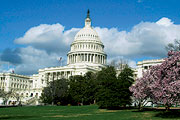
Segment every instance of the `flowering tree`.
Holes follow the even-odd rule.
[[[171,51],[169,52],[168,53],[168,57],[164,59],[164,61],[161,65],[153,66],[144,74],[142,78],[138,79],[137,80],[134,85],[130,87],[130,89],[133,93],[133,96],[137,99],[144,99],[149,98],[155,103],[159,104],[163,104],[166,106],[166,110],[168,110],[172,105],[177,103],[180,102],[180,51]]]
[[[151,94],[150,91],[149,85],[150,81],[149,77],[150,77],[149,71],[145,72],[147,73],[143,73],[143,77],[141,78],[136,79],[136,80],[135,84],[134,84],[129,88],[132,93],[133,93],[133,97],[135,98],[134,100],[136,101],[133,101],[139,105],[139,109],[141,110],[143,109],[143,105],[144,107],[148,102],[150,94]]]
[[[180,51],[171,51],[169,52],[168,53],[168,57],[163,60],[165,60],[161,65],[160,64],[158,69],[158,66],[153,66],[151,69],[152,73],[153,72],[155,73],[151,75],[153,80],[152,86],[151,84],[150,87],[152,93],[150,97],[154,102],[155,103],[161,103],[165,105],[167,110],[174,104],[175,104],[180,101],[180,63]]]

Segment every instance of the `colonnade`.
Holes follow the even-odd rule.
[[[93,54],[85,53],[82,53],[78,54],[72,54],[68,55],[68,59],[67,63],[70,64],[81,62],[88,62],[93,63],[106,64],[106,56],[101,54]]]
[[[103,51],[103,45],[95,44],[73,44],[71,47],[71,51],[75,51],[78,50],[76,51],[80,50],[84,50],[84,49],[88,50],[92,50],[95,51],[93,50],[99,51]]]
[[[63,78],[70,78],[68,77],[72,76],[72,71],[58,71],[54,72],[50,72],[45,74],[45,79],[46,81],[45,82],[47,83],[51,81],[56,80]],[[42,80],[42,82],[43,82],[43,81]]]

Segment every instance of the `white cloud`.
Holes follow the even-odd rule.
[[[125,58],[129,60],[129,65],[135,67],[135,61],[131,60],[135,57],[164,57],[166,54],[165,46],[169,43],[174,41],[174,39],[180,39],[180,25],[175,24],[168,18],[164,17],[156,22],[142,22],[136,25],[129,31],[119,31],[118,28],[109,28],[111,29],[106,28],[96,27],[94,28],[98,33],[101,39],[105,46],[105,51],[108,55],[109,61],[114,58],[118,56]],[[48,67],[52,66],[56,66],[58,65],[57,61],[57,57],[63,56],[64,63],[66,60],[66,54],[70,49],[70,45],[74,39],[75,34],[78,32],[79,28],[73,28],[69,30],[64,30],[64,26],[58,23],[51,25],[44,24],[34,27],[30,28],[25,34],[25,35],[15,40],[15,43],[20,44],[24,44],[28,46],[25,48],[20,48],[18,55],[21,57],[22,63],[17,65],[15,69],[15,72],[27,74],[35,73],[40,68]]]
[[[20,74],[24,73],[25,74],[29,74],[36,73],[39,71],[37,70],[41,68],[50,67],[59,66],[60,64],[58,62],[57,57],[58,57],[60,56],[56,53],[53,53],[49,54],[44,50],[39,50],[30,46],[29,47],[23,48],[20,49],[20,55],[23,61],[22,60],[22,64],[17,65],[16,69],[15,67],[15,72]]]
[[[157,20],[156,24],[165,26],[169,26],[173,24],[173,22],[169,19],[165,17],[161,18],[158,22]]]
[[[73,28],[69,30],[65,31],[64,30],[64,26],[60,25],[62,24],[57,23],[57,24],[48,25],[46,24],[42,24],[38,26],[30,28],[25,34],[24,36],[19,38],[15,40],[15,43],[20,44],[24,44],[32,46],[35,48],[39,49],[44,50],[49,53],[54,52],[58,53],[61,52],[62,54],[66,53],[70,44],[73,40],[75,35],[79,29],[77,28]]]
[[[119,32],[117,28],[106,29],[108,28],[101,28],[97,27],[95,28],[96,30],[99,34],[102,40],[105,45],[105,51],[111,56],[124,56],[132,58],[133,57],[141,57],[145,56],[152,57],[164,57],[166,54],[165,46],[169,43],[174,41],[174,39],[180,39],[180,26],[178,25],[173,24],[170,19],[166,18],[161,19],[155,23],[151,22],[142,22],[134,26],[131,31],[120,31]]]

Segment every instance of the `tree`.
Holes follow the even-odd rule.
[[[72,104],[78,105],[76,104],[81,103],[87,105],[94,103],[95,97],[95,93],[96,87],[95,80],[96,76],[95,74],[91,72],[87,72],[84,76],[76,75],[78,76],[72,76],[69,81],[70,81],[70,84],[69,93],[73,101],[72,100]]]
[[[97,84],[96,77],[97,77],[95,73],[91,72],[87,72],[84,76],[84,81],[85,79],[84,83],[85,81],[85,90],[83,94],[85,98],[84,101],[85,104],[91,104],[95,103],[95,95],[97,88]]]
[[[138,95],[136,94],[142,94],[145,96],[141,98],[149,97],[153,102],[154,103],[158,104],[162,104],[166,106],[166,110],[169,110],[170,107],[175,104],[180,102],[180,63],[179,65],[180,59],[180,52],[178,51],[171,51],[169,52],[168,53],[168,57],[164,59],[164,63],[163,61],[162,64],[154,66],[152,66],[148,72],[140,79],[136,81],[135,86],[134,84],[131,88],[130,86],[130,90],[134,92],[133,94],[136,99],[139,97],[137,97]],[[142,84],[144,82],[146,83],[145,89],[144,86]]]
[[[84,79],[84,77],[80,75],[75,75],[77,76],[71,76],[69,80],[70,82],[69,81],[70,88],[69,89],[69,93],[72,99],[71,104],[77,105],[78,103],[82,103],[84,99],[83,94],[85,90]]]
[[[174,43],[170,43],[165,47],[167,51],[179,51],[180,49],[180,40],[176,39],[175,38]]]
[[[110,64],[110,66],[112,66],[116,69],[121,71],[127,66],[128,62],[128,60],[121,58],[119,59],[113,59]]]
[[[96,96],[97,103],[100,108],[114,109],[120,107],[120,96],[121,98],[119,91],[119,84],[117,83],[116,72],[115,68],[112,66],[107,66],[107,68],[103,68],[100,72],[98,72],[97,78],[98,84],[97,88],[98,87],[97,91]]]
[[[118,84],[116,85],[119,92],[118,93],[120,96],[120,100],[119,98],[120,105],[126,107],[124,106],[129,105],[131,104],[131,100],[132,92],[130,92],[129,88],[133,83],[134,82],[133,75],[133,70],[126,65],[126,66],[121,72],[118,77],[118,79],[116,83]]]
[[[151,88],[152,94],[151,98],[154,102],[155,103],[163,103],[166,107],[167,111],[173,104],[179,103],[180,101],[180,66],[179,61],[180,63],[180,52],[178,51],[172,51],[168,52],[168,58],[166,58],[164,62],[161,65],[152,67],[151,70],[151,71],[155,73],[151,75],[153,81],[153,85],[149,87]]]
[[[19,91],[13,90],[10,92],[10,97],[12,97],[16,98],[16,103],[17,105],[21,105],[21,98],[22,96],[17,92]]]
[[[49,86],[44,88],[42,93],[41,98],[42,102],[50,104],[53,102],[56,104],[59,103],[63,105],[68,104],[68,100],[67,102],[68,96],[68,80],[64,78],[61,79],[57,80],[56,80],[49,83]]]
[[[133,95],[134,104],[138,104],[139,106],[139,110],[143,110],[143,107],[146,106],[146,105],[149,101],[150,95],[152,94],[150,88],[149,88],[151,83],[152,83],[150,78],[150,74],[148,70],[146,73],[143,73],[143,77],[139,78],[138,77],[135,81],[135,85],[134,83],[130,88],[129,86],[129,90],[133,93],[132,97]]]
[[[12,95],[12,91],[9,91],[7,92],[3,90],[1,90],[0,93],[0,95],[3,99],[4,104],[6,105],[9,99]]]

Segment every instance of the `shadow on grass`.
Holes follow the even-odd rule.
[[[152,111],[156,112],[157,111],[165,111],[163,110],[157,110],[159,109],[148,107],[150,108],[143,108],[142,110],[138,110],[140,109],[136,107],[137,108],[133,108],[135,109],[131,112],[141,112]]]
[[[171,110],[167,112],[166,111],[162,111],[156,114],[155,117],[168,118],[180,118],[180,111],[178,110]]]
[[[9,119],[23,119],[34,118],[38,118],[38,116],[2,116],[1,115],[0,120]]]
[[[126,110],[135,109],[137,108],[131,107],[110,107],[106,108],[100,107],[102,108],[98,108],[101,109],[114,110]]]
[[[138,110],[138,109],[131,111],[134,112],[146,112],[151,111],[155,112],[155,116],[153,117],[166,118],[180,118],[180,109],[172,109],[168,111],[167,111],[164,109],[149,108],[145,108],[142,110]]]

